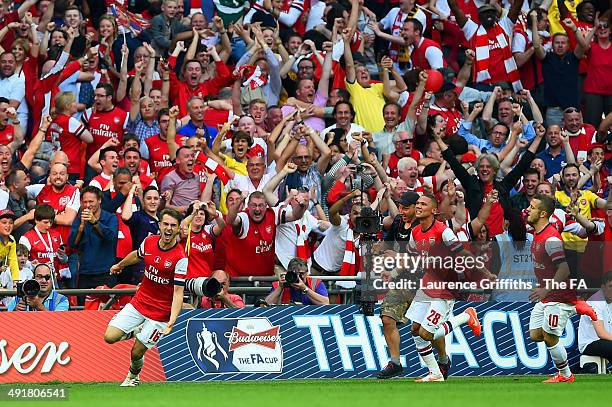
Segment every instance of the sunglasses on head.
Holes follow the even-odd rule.
[[[565,113],[579,113],[580,111],[580,110],[574,107],[568,107],[562,112]]]

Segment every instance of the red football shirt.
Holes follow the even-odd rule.
[[[60,267],[59,263],[55,254],[63,242],[62,238],[58,231],[51,229],[46,233],[42,234],[35,228],[28,230],[20,239],[19,243],[27,247],[29,251],[29,260],[38,262],[39,263],[49,264],[53,261],[53,266],[55,271],[59,271]]]
[[[213,243],[215,239],[212,230],[214,225],[205,225],[198,233],[191,231],[189,239],[189,244],[186,248],[189,260],[189,265],[188,278],[205,277],[210,277],[212,274],[212,268],[214,264],[214,260]]]
[[[454,254],[462,250],[462,245],[455,234],[445,223],[435,220],[427,230],[423,230],[420,224],[412,229],[408,245],[409,251],[417,253],[423,259],[429,259],[433,260],[439,258],[445,259],[454,257]],[[424,287],[429,283],[457,281],[457,274],[455,270],[444,266],[446,260],[440,263],[431,261],[425,269],[425,274],[422,280]],[[424,289],[425,294],[433,298],[450,299],[455,299],[455,294],[451,291],[444,287],[439,289]]]
[[[116,106],[112,110],[104,112],[94,112],[91,108],[86,110],[82,116],[82,120],[93,136],[93,142],[87,145],[87,158],[92,155],[109,139],[114,137],[118,139],[121,145],[124,133],[129,121],[129,114]]]
[[[171,167],[172,163],[170,159],[168,146],[166,140],[162,140],[159,135],[155,135],[144,140],[148,148],[149,154],[149,163],[151,167],[151,171],[159,174],[166,167]],[[177,136],[176,140],[179,146],[184,145],[184,137]],[[162,181],[158,177],[158,182]]]
[[[563,243],[561,236],[557,230],[552,224],[548,224],[542,231],[535,233],[531,248],[533,260],[534,272],[538,280],[539,286],[542,288],[546,287],[544,279],[553,279],[557,271],[557,266],[566,261],[564,252]],[[555,302],[570,303],[576,299],[576,293],[574,289],[559,290],[552,289],[541,302]],[[569,288],[569,278],[565,282]]]
[[[142,315],[153,320],[163,322],[169,321],[175,285],[180,285],[184,286],[187,273],[187,259],[182,245],[178,244],[170,249],[164,250],[159,247],[160,235],[149,235],[142,243],[137,252],[139,258],[144,259],[144,274],[143,279],[131,303]]]
[[[3,128],[5,129],[0,129],[0,145],[7,145],[11,143],[14,139],[14,133],[15,133],[13,125],[8,124]]]
[[[82,142],[80,138],[81,134],[85,131],[85,126],[77,119],[68,115],[60,114],[55,118],[50,126],[48,133],[50,134],[52,141],[58,141],[62,150],[67,154],[69,161],[68,173],[72,174],[76,172],[80,174],[83,169],[83,164],[81,161],[82,156],[81,151]]]
[[[264,218],[260,223],[256,223],[251,220],[248,214],[249,210],[248,208],[238,214],[242,222],[242,228],[240,232],[237,236],[232,233],[225,246],[226,252],[226,271],[232,276],[247,276],[251,275],[266,276],[273,275],[275,259],[275,244],[276,226],[284,221],[286,214],[286,210],[284,205],[267,209]]]
[[[37,204],[48,204],[56,210],[56,214],[60,214],[68,208],[72,209],[78,212],[80,208],[80,193],[78,187],[66,184],[62,190],[58,192],[49,184],[46,184],[41,190],[37,197]],[[57,231],[61,235],[63,242],[68,242],[71,226],[69,225],[60,225],[54,224],[52,229]]]

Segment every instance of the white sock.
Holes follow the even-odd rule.
[[[572,375],[567,358],[567,353],[565,348],[558,343],[552,347],[548,347],[548,350],[555,364],[561,375],[565,377],[569,377]]]
[[[431,342],[423,339],[419,336],[413,336],[414,341],[418,352],[421,357],[426,364],[432,374],[440,376],[441,374],[440,370],[435,357],[433,353],[433,346]]]
[[[470,316],[464,312],[460,314],[452,317],[447,321],[440,325],[440,326],[434,335],[434,340],[447,335],[455,328],[464,324],[468,322]]]
[[[134,361],[133,359],[130,364],[130,375],[133,377],[138,376],[144,364],[144,355],[141,359]]]

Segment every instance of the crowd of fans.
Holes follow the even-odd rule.
[[[355,220],[366,206],[382,214],[382,232],[376,237],[391,242],[408,241],[419,194],[431,194],[439,201],[437,218],[448,223],[462,240],[481,242],[480,250],[491,252],[491,270],[500,275],[530,271],[529,247],[514,245],[511,253],[493,243],[532,240],[525,211],[535,193],[554,196],[558,206],[550,220],[562,234],[573,270],[596,270],[591,279],[602,277],[612,251],[588,243],[612,241],[612,177],[612,57],[608,1],[444,0],[257,0],[251,3],[232,0],[148,1],[26,0],[0,3],[0,250],[2,288],[11,288],[14,281],[32,278],[65,288],[133,287],[143,278],[142,265],[131,266],[116,277],[109,275],[110,266],[140,246],[146,235],[159,233],[158,212],[165,207],[182,212],[181,236],[189,259],[189,277],[214,275],[225,287],[217,298],[202,300],[202,307],[244,307],[243,298],[228,293],[230,278],[246,276],[278,276],[266,299],[267,303],[329,304],[328,287],[317,275],[355,276],[360,270],[359,233],[354,232]],[[520,300],[525,293],[491,292],[484,299]],[[284,284],[287,270],[299,275],[298,283]],[[36,307],[51,303],[47,291]],[[54,309],[68,308],[60,297]],[[8,309],[24,307],[14,299]]]

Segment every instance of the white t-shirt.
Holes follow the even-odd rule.
[[[588,299],[587,303],[592,306],[596,313],[599,320],[603,322],[605,330],[608,332],[612,332],[612,303],[607,303],[603,295],[603,291],[599,290]],[[595,331],[590,317],[583,315],[580,319],[578,334],[578,347],[580,352],[583,353],[585,348],[591,343],[600,339]]]
[[[296,256],[298,235],[297,230],[297,226],[300,226],[305,237],[307,238],[311,231],[319,231],[319,221],[310,212],[306,211],[303,217],[299,220],[282,224],[278,226],[275,241],[275,247],[276,255],[279,261],[286,269],[290,260]],[[309,267],[311,263],[311,260],[309,257],[308,261]]]
[[[254,186],[249,176],[244,176],[239,174],[235,174],[234,178],[228,182],[227,189],[228,191],[234,188],[238,189],[244,192],[245,191],[249,194],[255,191],[262,191],[266,185],[275,174],[275,173],[266,172],[263,176],[257,188]]]
[[[390,30],[394,23],[397,16],[400,11],[400,7],[394,7],[389,12],[380,22],[385,30]],[[423,26],[423,30],[425,31],[427,27],[426,20],[426,16],[424,12],[420,8],[413,17],[419,21]],[[401,24],[400,27],[401,30]]]
[[[348,221],[349,217],[348,215],[341,216],[341,224],[339,226],[333,225],[328,229],[324,239],[315,251],[312,257],[323,269],[330,272],[334,272],[341,269],[346,243],[347,234],[349,227]]]

